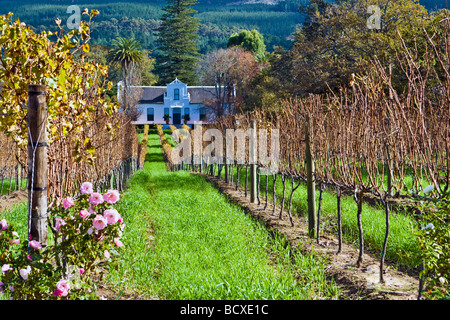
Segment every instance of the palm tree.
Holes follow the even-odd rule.
[[[107,58],[109,62],[121,64],[120,65],[122,71],[124,90],[124,104],[126,109],[127,105],[127,101],[126,94],[128,87],[132,82],[131,78],[134,76],[133,73],[134,68],[142,62],[144,58],[144,54],[141,48],[139,41],[135,39],[119,37],[113,41],[114,47],[110,49],[107,55]]]

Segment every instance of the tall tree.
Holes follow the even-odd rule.
[[[139,85],[141,77],[140,73],[136,69],[144,59],[144,54],[138,40],[120,37],[114,41],[114,46],[108,53],[107,58],[110,63],[116,63],[120,65],[122,73],[122,82],[121,95],[122,99],[118,102],[122,105],[123,110],[125,110],[130,117],[137,117],[134,111],[134,107],[137,103],[139,93],[131,86]]]
[[[161,26],[157,29],[158,37],[159,51],[161,52],[157,57],[157,64],[156,71],[159,76],[160,82],[163,85],[172,81],[177,77],[181,81],[185,82],[189,85],[193,85],[197,83],[197,78],[195,72],[195,66],[198,59],[198,43],[197,45],[199,20],[192,15],[198,12],[190,7],[198,3],[196,0],[167,0],[168,4],[163,10],[165,11],[161,18]]]
[[[236,102],[236,94],[239,100],[250,80],[258,74],[262,68],[263,64],[259,62],[251,52],[247,51],[240,47],[236,46],[230,48],[213,51],[204,56],[199,62],[197,68],[200,80],[202,85],[215,85],[215,99],[206,102],[207,109],[217,117],[224,115],[228,105],[230,107],[230,111],[235,112]]]

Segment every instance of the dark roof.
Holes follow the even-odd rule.
[[[140,103],[156,104],[158,103],[163,104],[164,102],[164,94],[166,91],[166,87],[144,87],[139,102]]]
[[[140,104],[164,104],[164,96],[167,87],[151,86],[153,87],[144,87],[139,100]],[[197,87],[187,87],[187,90],[190,95],[190,104],[203,104],[205,100],[211,99],[215,99],[215,87],[211,86],[207,87],[195,86]]]
[[[215,97],[215,87],[188,87],[187,90],[190,95],[190,103],[193,104],[203,104],[205,100],[212,99],[216,98]]]

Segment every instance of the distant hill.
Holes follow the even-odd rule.
[[[158,27],[162,9],[166,4],[166,0],[29,0],[0,0],[0,14],[4,14],[10,11],[37,31],[48,30],[57,30],[54,21],[57,17],[64,21],[68,18],[67,7],[71,5],[78,5],[82,8],[96,9],[100,10],[100,15],[96,17],[92,32],[92,42],[97,44],[110,45],[113,39],[119,36],[134,37],[140,40],[144,47],[154,52],[158,50],[155,43],[156,37],[154,29]],[[298,5],[308,5],[309,0],[199,0],[195,8],[198,12],[197,16],[201,20],[199,45],[202,53],[226,46],[228,39],[230,35],[243,29],[256,29],[263,34],[267,48],[270,52],[274,46],[290,47],[291,43],[290,36],[303,22],[303,17],[298,11]],[[420,0],[419,2],[430,10],[435,10],[447,7],[447,0]]]
[[[39,31],[52,29],[56,30],[54,19],[59,18],[64,21],[71,15],[66,12],[69,5],[78,5],[82,8],[96,9],[100,10],[100,15],[96,17],[92,35],[92,42],[104,45],[110,45],[112,40],[119,36],[134,37],[140,40],[144,47],[156,51],[154,29],[158,27],[162,9],[167,4],[165,0],[94,0],[90,1],[82,0],[0,0],[0,14],[4,14],[10,11],[18,18]],[[269,51],[276,45],[280,45],[286,48],[290,46],[291,42],[288,38],[303,21],[303,17],[298,11],[298,5],[308,5],[309,0],[202,0],[194,7],[198,12],[197,16],[201,20],[199,45],[202,53],[222,47],[225,47],[230,35],[243,29],[256,29],[264,35],[266,45]]]

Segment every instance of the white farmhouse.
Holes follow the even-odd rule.
[[[139,125],[142,124],[167,124],[180,125],[184,123],[191,124],[197,123],[201,124],[207,121],[207,111],[205,107],[205,102],[216,98],[216,86],[189,86],[177,79],[176,79],[166,86],[137,86],[132,88],[140,89],[137,107],[141,113],[133,124]],[[118,83],[118,101],[120,101],[121,83]],[[185,122],[185,115],[189,115],[189,120]],[[164,116],[166,115],[170,117],[167,122]]]

